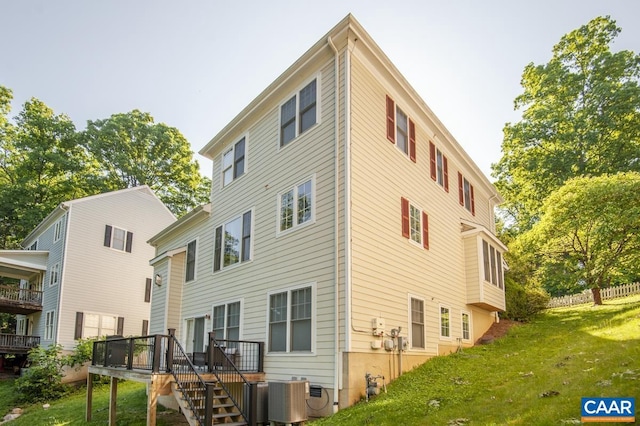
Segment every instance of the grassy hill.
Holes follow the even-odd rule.
[[[640,295],[606,302],[604,306],[595,307],[588,305],[547,311],[528,324],[516,326],[504,337],[488,345],[475,347],[454,355],[438,357],[405,374],[388,386],[388,393],[341,411],[334,416],[313,422],[312,426],[339,425],[547,425],[580,424],[580,399],[587,396],[596,397],[636,396],[636,408],[640,403]],[[53,403],[47,411],[39,405],[25,407],[25,414],[10,425],[84,425],[84,394],[82,390],[77,394]],[[144,387],[139,383],[128,382],[118,385],[118,424],[144,424],[146,399]],[[102,424],[106,421],[108,402],[108,385],[94,391],[94,423]],[[11,407],[11,381],[1,380],[0,385],[0,419]],[[173,424],[171,413],[159,414],[159,425]]]

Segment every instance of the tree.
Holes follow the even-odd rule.
[[[2,156],[0,162],[0,245],[5,248],[17,248],[20,241],[62,201],[97,193],[96,169],[87,152],[79,143],[73,122],[64,114],[57,115],[40,100],[33,98],[25,103],[22,110],[15,119],[15,124],[11,124],[6,118],[11,91],[1,87],[0,100],[0,152]]]
[[[600,289],[617,282],[624,282],[636,277],[640,271],[640,173],[629,172],[595,177],[584,177],[571,179],[544,202],[542,219],[528,232],[537,243],[540,256],[540,268],[537,273],[544,284],[570,280],[592,290],[596,304],[601,304]]]
[[[210,180],[200,175],[198,163],[193,158],[193,153],[187,140],[177,129],[162,123],[156,124],[150,114],[134,110],[128,113],[116,114],[104,120],[89,121],[86,129],[82,135],[85,146],[98,162],[105,180],[105,186],[110,190],[122,189],[142,185],[148,185],[175,215],[180,215],[201,204],[208,202],[210,191]]]
[[[505,125],[501,160],[492,166],[497,187],[505,199],[503,208],[510,224],[520,232],[529,229],[540,217],[541,207],[548,196],[572,177],[640,170],[640,56],[628,51],[611,52],[610,45],[621,30],[610,17],[599,17],[566,35],[554,46],[552,59],[545,65],[528,64],[525,68],[521,82],[524,92],[515,99],[515,110],[522,110],[522,120],[516,123]]]

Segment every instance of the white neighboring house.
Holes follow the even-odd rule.
[[[22,245],[26,250],[0,250],[0,276],[21,278],[20,294],[12,298],[6,287],[0,295],[0,312],[17,313],[16,336],[3,335],[0,341],[0,353],[18,353],[38,343],[43,346],[60,343],[65,351],[74,349],[76,339],[109,335],[139,335],[148,333],[152,269],[147,261],[154,255],[154,248],[145,243],[151,236],[175,221],[175,217],[146,185],[62,202],[23,240]]]
[[[200,153],[213,161],[211,204],[199,207],[150,239],[157,252],[152,261],[160,285],[153,285],[150,333],[165,333],[171,327],[187,352],[204,351],[208,331],[216,331],[216,338],[265,342],[264,370],[266,381],[306,377],[318,392],[307,403],[314,416],[356,403],[364,393],[366,372],[392,379],[431,357],[473,345],[505,309],[503,273],[504,246],[495,236],[494,208],[502,199],[492,184],[357,21],[350,14],[324,36],[209,141]]]

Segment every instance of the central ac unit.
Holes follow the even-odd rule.
[[[268,391],[268,416],[270,421],[284,423],[295,423],[302,422],[307,420],[306,400],[309,399],[309,381],[270,381]]]

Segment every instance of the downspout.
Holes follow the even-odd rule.
[[[339,309],[339,207],[339,132],[339,53],[330,36],[329,36],[326,41],[334,53],[334,170],[334,216],[335,220],[334,229],[334,249],[335,253],[334,266],[334,284],[335,288],[334,301],[334,365],[333,413],[337,412],[339,408],[339,391],[341,375],[341,354],[339,344],[340,344]]]

